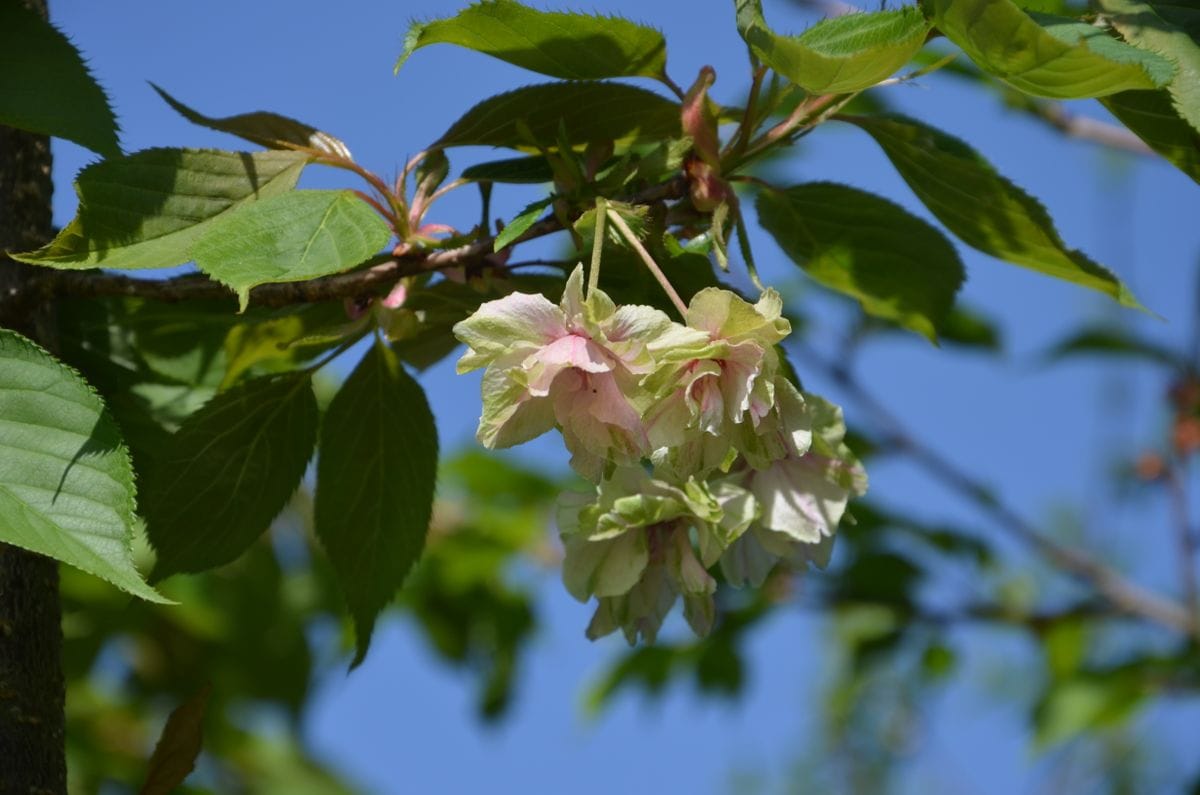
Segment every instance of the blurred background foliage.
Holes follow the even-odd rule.
[[[1131,718],[1165,700],[1198,695],[1200,667],[1194,640],[1174,638],[1114,611],[1049,565],[1036,566],[975,526],[929,525],[867,497],[852,506],[854,521],[839,534],[838,552],[827,571],[777,572],[761,591],[721,591],[721,619],[711,637],[632,648],[610,660],[605,674],[588,686],[584,705],[594,715],[625,690],[651,698],[684,682],[703,698],[737,699],[744,683],[748,640],[774,611],[803,609],[827,616],[828,663],[819,743],[770,772],[731,772],[730,788],[747,792],[887,792],[892,775],[920,734],[927,704],[962,672],[956,638],[965,625],[1035,653],[995,660],[985,688],[992,698],[1028,704],[1026,715],[1038,751],[1053,760],[1046,775],[1066,792],[1149,792],[1159,776],[1154,750],[1125,733]],[[166,714],[207,686],[212,686],[204,722],[204,752],[188,793],[351,793],[350,785],[306,754],[300,728],[316,681],[343,674],[351,642],[331,576],[313,550],[308,493],[301,492],[271,534],[238,561],[208,574],[172,579],[162,587],[179,605],[136,603],[93,577],[62,569],[72,792],[135,792]],[[537,581],[555,577],[560,551],[553,533],[553,499],[570,483],[507,457],[472,449],[445,459],[428,550],[393,609],[416,624],[436,657],[473,680],[479,719],[499,723],[519,694],[520,668],[538,634]],[[256,322],[253,316],[219,322],[201,310],[144,326],[160,345],[139,338],[140,361],[123,361],[106,335],[113,326],[80,310],[63,332],[63,354],[74,362],[101,348],[120,366],[121,395],[153,407],[160,422],[134,439],[135,455],[154,456],[154,442],[180,415],[179,395],[215,388],[228,364],[230,339],[240,339]],[[1112,475],[1133,503],[1156,491],[1179,500],[1200,443],[1200,384],[1195,351],[1171,351],[1114,326],[1091,326],[1051,346],[1042,358],[1049,363],[1080,356],[1104,357],[1119,369],[1135,358],[1159,369],[1164,435],[1121,453],[1126,464]],[[855,412],[853,447],[871,463],[890,456],[923,458],[930,454],[892,420]],[[838,365],[821,361],[801,338],[793,352],[804,367],[829,366],[852,394],[861,388],[848,368],[855,347],[888,329],[865,322],[848,330]],[[989,357],[1003,353],[1000,333],[986,319],[963,312],[962,337],[947,339]],[[968,473],[951,470],[940,475],[976,502],[982,520],[1002,506],[1001,497],[976,487]],[[1054,537],[1070,538],[1072,517],[1066,513],[1045,528]],[[90,307],[137,316],[154,308],[92,302]],[[280,365],[269,358],[250,366],[264,370]]]

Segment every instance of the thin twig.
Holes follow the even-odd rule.
[[[1200,639],[1200,582],[1197,575],[1196,538],[1193,532],[1187,494],[1185,462],[1175,458],[1166,468],[1165,479],[1169,494],[1179,560],[1180,575],[1184,596],[1192,625],[1192,631]]]
[[[837,363],[828,361],[806,348],[805,357],[826,372],[860,405],[872,413],[889,430],[884,444],[907,455],[945,485],[974,502],[1012,537],[1029,547],[1068,574],[1088,584],[1118,609],[1131,615],[1136,615],[1185,634],[1193,632],[1189,612],[1177,603],[1145,590],[1119,572],[1082,551],[1065,546],[1046,536],[1013,509],[997,499],[984,484],[966,473],[932,449],[918,442],[886,407],[862,387],[849,370]]]

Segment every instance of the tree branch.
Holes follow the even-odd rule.
[[[986,486],[910,435],[903,425],[886,407],[863,388],[848,369],[839,363],[827,361],[806,347],[803,354],[838,383],[852,399],[873,414],[887,429],[886,444],[906,454],[945,485],[974,502],[1010,536],[1036,552],[1066,573],[1090,586],[1120,611],[1146,619],[1181,633],[1192,634],[1193,627],[1189,612],[1180,605],[1144,589],[1114,569],[1082,551],[1065,546],[1043,534],[1013,509],[997,499]]]
[[[300,282],[265,284],[251,290],[250,303],[257,306],[277,307],[358,297],[383,292],[402,277],[451,268],[480,266],[493,256],[494,237],[488,237],[457,248],[414,253],[380,259],[378,263],[362,269]],[[161,280],[143,279],[94,271],[69,271],[47,270],[12,294],[0,297],[16,303],[37,303],[61,297],[134,297],[170,303],[194,300],[233,299],[235,294],[227,287],[199,273]],[[641,192],[625,201],[632,204],[647,204],[683,197],[687,182],[680,176]],[[509,247],[560,231],[565,227],[554,215],[548,215],[537,222],[513,242]]]
[[[1145,156],[1156,156],[1155,152],[1143,141],[1127,129],[1118,125],[1069,112],[1061,103],[1036,101],[1030,104],[1030,112],[1048,123],[1069,137],[1087,141],[1125,152]]]

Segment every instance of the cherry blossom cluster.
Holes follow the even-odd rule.
[[[517,293],[483,304],[475,314],[455,326],[454,334],[469,347],[457,366],[461,374],[484,366],[479,441],[490,449],[516,445],[558,428],[570,453],[572,468],[595,486],[589,493],[564,493],[558,503],[558,525],[565,547],[563,575],[566,588],[580,601],[599,600],[587,634],[593,639],[621,629],[630,643],[654,640],[670,608],[682,597],[685,618],[697,634],[706,635],[714,623],[715,569],[732,585],[759,585],[779,562],[825,564],[848,500],[866,491],[866,473],[845,444],[841,410],[817,396],[803,392],[783,373],[777,347],[791,332],[778,293],[768,288],[754,305],[725,289],[708,288],[692,297],[683,325],[648,306],[618,306],[598,288],[584,293],[582,266],[575,268],[557,306],[542,295]]]

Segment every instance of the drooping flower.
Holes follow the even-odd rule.
[[[865,471],[843,440],[845,429],[840,409],[817,396],[806,394],[804,398],[813,426],[811,447],[804,451],[791,450],[784,456],[759,469],[748,466],[731,477],[752,494],[761,508],[761,518],[736,540],[721,560],[722,570],[730,584],[760,585],[773,566],[783,559],[798,565],[810,561],[822,568],[828,562],[835,533],[851,498],[865,493],[867,484]]]
[[[782,316],[782,302],[776,291],[766,290],[756,304],[750,304],[729,291],[709,287],[694,296],[687,310],[687,328],[698,333],[686,339],[680,333],[649,344],[660,368],[643,383],[657,398],[647,415],[647,429],[652,447],[672,450],[678,467],[700,472],[729,464],[729,452],[737,446],[738,426],[757,428],[775,405],[775,378],[780,366],[775,346],[790,333],[790,324]]]
[[[564,585],[581,602],[597,596],[599,603],[589,635],[596,637],[622,627],[632,642],[638,635],[652,639],[668,610],[681,594],[685,599],[685,616],[698,632],[707,633],[715,613],[711,598],[717,583],[706,571],[759,514],[750,493],[729,483],[714,491],[692,477],[676,486],[637,467],[619,467],[590,495],[569,493],[560,498],[559,525],[566,552],[563,565]],[[699,542],[699,556],[692,544],[693,532]]]
[[[598,480],[606,461],[633,462],[648,452],[648,439],[643,426],[641,407],[635,405],[639,379],[654,368],[646,343],[674,325],[662,311],[643,306],[617,306],[599,289],[584,298],[582,267],[577,267],[568,280],[558,307],[541,295],[517,293],[483,304],[475,314],[454,326],[454,334],[470,348],[457,363],[460,374],[484,366],[482,416],[476,436],[487,447],[508,447],[531,439],[558,425],[573,456],[572,465],[585,476]]]

